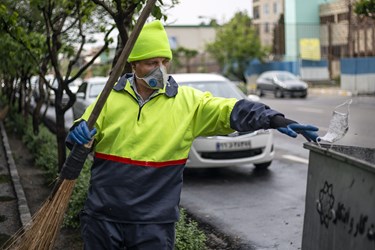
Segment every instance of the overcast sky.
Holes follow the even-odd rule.
[[[210,19],[214,18],[218,21],[219,25],[228,21],[233,17],[236,12],[241,11],[247,11],[248,15],[252,16],[252,0],[180,0],[180,3],[173,8],[167,11],[168,17],[167,24],[179,25],[184,25],[199,24],[203,21],[207,23]],[[200,19],[199,16],[205,17]]]

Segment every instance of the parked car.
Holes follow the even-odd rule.
[[[54,105],[55,101],[55,94],[54,90],[52,88],[57,88],[58,87],[58,83],[56,78],[52,75],[46,75],[45,77],[51,86],[51,88],[48,88],[47,85],[44,85],[45,97],[45,102],[50,105]],[[33,76],[31,79],[31,84],[33,91],[34,100],[37,102],[38,101],[40,97],[39,90],[39,76]],[[78,89],[78,88],[82,82],[82,79],[78,78],[75,81],[71,82],[68,86],[70,90],[74,93],[76,93]],[[64,91],[63,93],[62,100],[62,104],[66,104],[69,100],[69,98],[68,94]]]
[[[78,89],[82,82],[82,80],[81,78],[77,78],[77,79],[70,83],[69,84],[68,86],[72,93],[76,93],[78,90]],[[55,94],[54,90],[50,89],[49,90],[49,101],[50,105],[54,105],[55,101]],[[64,90],[62,98],[62,104],[67,104],[69,100],[69,98],[68,94]],[[56,79],[54,79],[51,86],[53,87],[51,88],[57,88],[57,85],[58,83]]]
[[[108,77],[94,77],[86,80],[82,82],[77,91],[76,96],[76,102],[72,105],[73,117],[75,119],[77,119],[81,117],[88,106],[93,102],[94,102],[98,95],[100,94],[104,87],[108,79]]]
[[[256,91],[257,95],[262,96],[266,93],[272,93],[275,97],[280,98],[284,97],[286,95],[299,97],[306,98],[308,91],[308,84],[300,79],[292,73],[285,71],[266,71],[259,76],[256,81],[256,86],[257,84]]]
[[[200,137],[195,139],[191,148],[186,166],[194,168],[222,167],[249,164],[253,164],[258,169],[264,169],[269,167],[274,157],[273,142],[273,136],[271,131],[267,130],[257,130],[259,131],[245,133],[235,132],[225,136],[220,136]],[[189,86],[204,91],[209,91],[215,96],[229,98],[244,99],[248,97],[242,92],[228,79],[220,75],[214,74],[174,74],[173,77],[180,86]]]
[[[36,102],[40,101],[41,95],[39,91],[39,83],[40,77],[38,76],[32,76],[30,80],[32,91],[32,95],[34,99],[35,103]],[[45,96],[43,102],[50,104],[50,96],[51,92],[54,92],[51,90],[49,91],[46,84],[44,84],[43,87]],[[46,75],[43,77],[51,84],[56,81],[55,80],[54,75],[50,74]]]

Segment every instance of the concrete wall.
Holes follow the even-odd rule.
[[[307,80],[317,81],[322,80],[329,80],[328,66],[328,62],[325,60],[317,61],[303,60],[298,61],[280,62],[259,63],[259,61],[255,61],[250,64],[249,65],[246,70],[245,75],[249,84],[255,83],[258,76],[265,71],[276,70],[288,71],[292,73],[301,77],[302,79]]]
[[[365,57],[361,58],[345,58],[341,59],[341,88],[352,92],[355,94],[375,94],[375,57]]]
[[[325,80],[329,80],[328,61],[326,60],[315,61],[307,60],[301,60],[300,69],[300,75],[302,79],[307,80],[316,81]]]

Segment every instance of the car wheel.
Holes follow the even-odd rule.
[[[301,94],[300,98],[306,98],[307,97],[307,93],[306,93],[302,95]]]
[[[262,163],[254,164],[256,170],[264,170],[269,169],[267,168],[271,165],[272,161],[267,162]]]
[[[284,96],[284,94],[282,90],[278,89],[276,89],[274,93],[275,98],[283,98]]]
[[[264,96],[264,94],[262,90],[258,88],[257,87],[255,94],[260,97]]]

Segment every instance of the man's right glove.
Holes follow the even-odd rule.
[[[90,131],[86,122],[86,121],[83,120],[69,132],[68,137],[70,140],[78,144],[82,145],[86,144],[91,141],[93,137],[96,133],[97,132],[96,128],[95,128]]]

